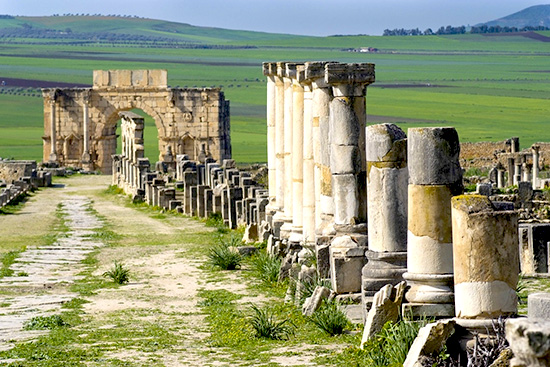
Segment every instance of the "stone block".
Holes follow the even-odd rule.
[[[429,324],[421,328],[409,351],[403,367],[423,367],[419,360],[423,356],[430,356],[441,351],[447,340],[454,332],[456,323],[454,320],[448,319]]]
[[[316,310],[320,307],[323,301],[329,298],[331,292],[329,288],[321,286],[317,286],[314,290],[311,296],[306,299],[302,307],[302,314],[308,317],[311,317]]]
[[[405,282],[400,282],[395,288],[389,284],[381,288],[374,296],[372,305],[367,315],[362,339],[361,348],[372,337],[381,331],[384,325],[388,322],[396,322],[399,317],[401,304],[402,302],[406,284]]]
[[[550,321],[532,320],[524,318],[508,319],[505,326],[506,337],[514,356],[510,364],[511,367],[545,367],[550,366]]]
[[[533,195],[532,182],[520,181],[518,184],[518,198],[520,202],[525,203],[531,200],[532,200]]]
[[[528,315],[529,319],[538,319],[543,320],[550,321],[550,293],[539,292],[539,293],[528,294]]]
[[[479,195],[489,196],[492,195],[492,184],[488,183],[478,183],[476,186],[476,190]]]
[[[330,266],[332,287],[335,292],[339,294],[346,293],[358,293],[361,289],[361,272],[363,267],[366,263],[365,248],[361,247],[349,248],[335,247],[334,245],[330,247]]]

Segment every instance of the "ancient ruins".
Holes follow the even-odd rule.
[[[218,88],[186,89],[168,87],[166,70],[95,70],[93,74],[93,86],[89,88],[61,88],[43,89],[44,103],[44,142],[43,161],[105,173],[111,173],[112,163],[112,155],[116,153],[117,139],[116,131],[120,112],[139,108],[153,118],[158,132],[160,161],[165,154],[185,154],[197,161],[201,155],[219,160],[231,158],[229,103]]]
[[[294,279],[286,296],[296,302],[302,284],[315,278],[330,280],[332,290],[321,286],[303,303],[303,314],[311,315],[326,297],[360,303],[360,322],[366,323],[363,345],[389,320],[395,321],[400,313],[413,317],[429,316],[439,320],[421,329],[404,366],[420,366],[421,359],[437,352],[451,336],[473,339],[473,332],[482,332],[502,317],[515,317],[518,311],[518,274],[548,274],[550,267],[550,201],[540,189],[550,186],[550,180],[539,177],[542,166],[550,163],[550,144],[538,143],[520,152],[518,138],[492,143],[460,143],[457,131],[451,127],[410,128],[407,134],[394,124],[366,125],[366,90],[375,80],[375,65],[332,62],[265,62],[262,70],[267,79],[268,186],[261,185],[258,173],[237,168],[231,157],[229,134],[229,105],[220,89],[174,89],[167,86],[165,70],[114,71],[94,71],[94,86],[89,89],[44,89],[45,115],[44,161],[112,173],[112,183],[136,199],[169,210],[205,218],[218,213],[228,227],[246,226],[244,242],[266,242],[269,253],[283,257],[280,276]],[[529,295],[529,317],[507,320],[506,334],[514,355],[510,366],[549,366],[550,347],[545,343],[540,354],[528,338],[531,333],[549,339],[550,297],[545,293]],[[153,168],[144,151],[144,118],[128,110],[139,108],[153,117],[159,132],[160,160]],[[488,177],[463,178],[465,167],[488,170]],[[117,124],[120,119],[122,154],[115,154]],[[464,194],[465,184],[477,184],[475,193]],[[307,265],[313,253],[315,266]],[[8,163],[0,166],[7,172]]]

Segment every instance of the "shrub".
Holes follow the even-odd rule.
[[[294,327],[291,323],[290,319],[285,319],[281,321],[277,321],[273,311],[267,308],[261,309],[254,305],[250,306],[254,312],[250,322],[255,332],[256,338],[265,338],[275,340],[280,340],[287,339],[294,331]]]
[[[349,321],[343,311],[339,307],[339,303],[332,301],[327,301],[329,302],[324,302],[322,306],[311,316],[310,320],[318,327],[327,333],[332,336],[342,334],[345,328],[349,325]]]
[[[45,330],[58,328],[63,327],[67,327],[71,325],[67,324],[60,315],[52,315],[50,316],[39,316],[35,317],[25,322],[23,328],[26,330]]]
[[[265,283],[272,284],[277,283],[279,279],[279,275],[281,264],[281,258],[270,254],[265,251],[259,251],[252,259],[252,268],[255,273],[259,279]]]
[[[106,277],[111,278],[115,283],[119,284],[123,284],[129,282],[129,277],[130,273],[129,269],[125,268],[122,264],[116,261],[114,261],[114,266],[110,270],[103,273],[103,276]]]
[[[209,250],[208,257],[208,262],[213,266],[221,268],[223,270],[234,270],[240,268],[243,258],[239,253],[236,248],[240,243],[239,239],[233,236],[229,241],[225,241],[221,239],[219,243],[215,245]]]

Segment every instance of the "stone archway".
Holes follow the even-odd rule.
[[[113,70],[109,71],[94,71],[92,88],[43,89],[44,103],[44,161],[51,161],[64,165],[69,163],[64,157],[81,155],[81,159],[71,164],[84,168],[98,170],[104,173],[111,173],[112,156],[116,151],[116,125],[119,113],[133,109],[141,109],[153,118],[158,131],[159,149],[161,158],[170,146],[171,151],[189,155],[190,159],[197,160],[199,152],[196,148],[190,150],[191,138],[193,147],[204,146],[206,155],[220,161],[231,157],[229,110],[229,105],[220,89],[216,88],[191,89],[171,88],[167,86],[167,74],[165,70]],[[60,145],[62,137],[74,134],[76,141],[80,141],[77,154],[74,147],[68,152],[62,152]]]

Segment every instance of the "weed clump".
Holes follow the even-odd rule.
[[[339,303],[332,301],[327,301],[312,315],[310,319],[316,326],[330,335],[333,336],[342,334],[347,326],[349,325],[349,321],[343,311],[339,307]]]
[[[267,308],[262,309],[254,305],[250,306],[254,312],[250,322],[255,332],[255,336],[258,338],[265,338],[275,340],[284,340],[294,333],[294,327],[288,318],[281,321],[276,320],[273,311]]]
[[[125,267],[120,263],[115,260],[114,263],[113,268],[103,273],[103,276],[109,278],[114,282],[117,284],[124,284],[129,282],[130,270]]]
[[[265,251],[259,251],[252,259],[252,268],[257,277],[263,282],[269,284],[273,284],[279,282],[279,274],[282,260],[281,258],[270,254]]]
[[[66,323],[60,315],[52,315],[50,316],[40,316],[34,317],[26,322],[23,327],[26,330],[49,330],[57,328],[66,327],[71,326],[67,322]]]
[[[242,263],[243,259],[242,255],[238,252],[237,247],[240,243],[240,239],[233,237],[228,241],[220,239],[220,242],[211,248],[208,253],[208,261],[211,266],[217,267],[223,270],[234,270],[240,268]]]

